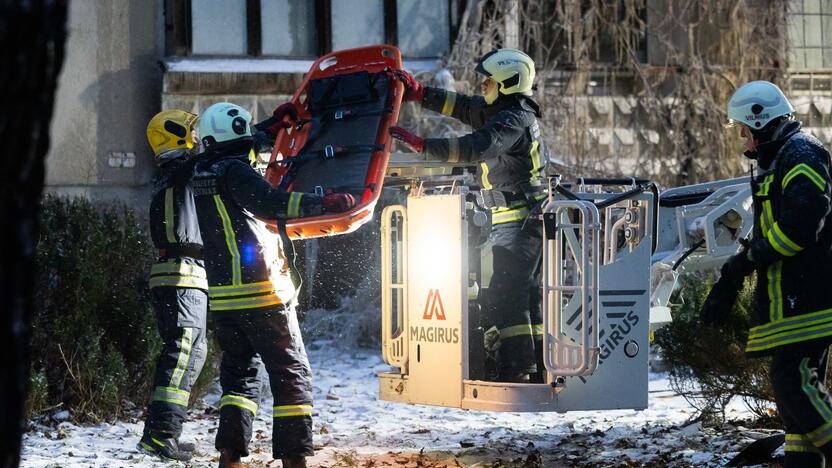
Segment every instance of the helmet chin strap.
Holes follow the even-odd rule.
[[[499,96],[499,85],[495,86],[492,86],[492,87],[489,92],[484,95],[485,100],[488,105],[492,104],[496,101]]]

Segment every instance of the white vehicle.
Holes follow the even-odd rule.
[[[749,235],[753,222],[747,177],[672,189],[660,193],[652,182],[630,179],[612,180],[584,179],[568,184],[553,178],[540,214],[527,221],[543,223],[542,280],[545,384],[507,383],[485,380],[486,355],[481,317],[490,273],[489,249],[483,242],[490,224],[487,213],[475,204],[476,194],[468,189],[466,176],[451,176],[441,165],[392,158],[387,174],[413,174],[399,179],[410,190],[405,204],[386,207],[382,214],[382,346],[384,359],[393,369],[378,374],[381,400],[491,411],[558,411],[647,408],[648,401],[648,357],[653,328],[671,320],[667,303],[680,271],[717,267],[738,249],[738,239]]]

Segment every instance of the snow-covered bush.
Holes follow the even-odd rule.
[[[719,328],[706,327],[698,322],[699,311],[713,283],[713,279],[703,275],[689,275],[682,278],[682,286],[674,299],[673,322],[656,332],[656,343],[660,346],[670,374],[671,383],[676,391],[685,397],[706,418],[722,419],[726,405],[734,397],[740,397],[751,410],[760,417],[770,418],[773,396],[768,379],[768,359],[747,359],[743,351],[749,326],[753,295],[753,278],[747,279],[745,288],[740,294],[733,310],[723,326]]]
[[[50,408],[68,409],[79,420],[111,419],[119,414],[126,399],[142,407],[146,401],[160,342],[150,301],[147,274],[155,254],[143,221],[139,222],[133,211],[123,206],[95,206],[86,199],[47,196],[42,203],[41,234],[38,245],[38,279],[32,341],[33,357],[33,391],[29,407],[35,413]],[[208,363],[209,375],[215,367]]]

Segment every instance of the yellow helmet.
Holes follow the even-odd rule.
[[[148,124],[146,132],[148,141],[154,152],[154,158],[159,165],[167,161],[184,155],[185,151],[173,151],[179,149],[190,150],[193,146],[192,133],[197,120],[197,115],[181,110],[164,110],[155,115]]]
[[[534,62],[528,55],[517,49],[494,49],[482,57],[476,66],[475,71],[498,82],[498,92],[503,95],[518,94],[530,95],[535,77],[535,67]],[[490,100],[489,104],[498,97],[495,95],[486,97],[487,101]]]

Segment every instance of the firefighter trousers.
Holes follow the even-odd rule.
[[[145,428],[145,432],[163,434],[178,438],[182,430],[182,424],[186,416],[191,388],[200,373],[206,358],[206,341],[205,337],[208,300],[206,292],[200,289],[160,286],[151,289],[152,301],[155,311],[158,329],[163,342],[162,350],[157,359],[154,381]]]
[[[825,388],[828,348],[826,344],[814,344],[810,342],[785,347],[774,351],[771,362],[770,377],[777,407],[786,431],[785,467],[798,467],[824,466],[824,457],[828,460],[832,460],[832,401]]]
[[[294,309],[286,309],[282,306],[273,307],[215,313],[214,320],[216,335],[223,353],[220,368],[222,395],[219,405],[220,421],[215,445],[218,450],[230,449],[244,456],[248,456],[248,446],[252,436],[252,424],[258,410],[262,383],[260,372],[260,363],[264,364],[269,380],[274,401],[272,409],[273,425],[273,457],[313,456],[312,423],[312,394],[311,371]]]
[[[493,270],[488,292],[489,316],[494,322],[500,333],[498,357],[498,368],[501,380],[521,374],[535,374],[541,361],[542,319],[540,311],[540,286],[536,280],[541,256],[541,227],[539,222],[519,220],[494,225],[489,239],[492,245],[492,254]]]

